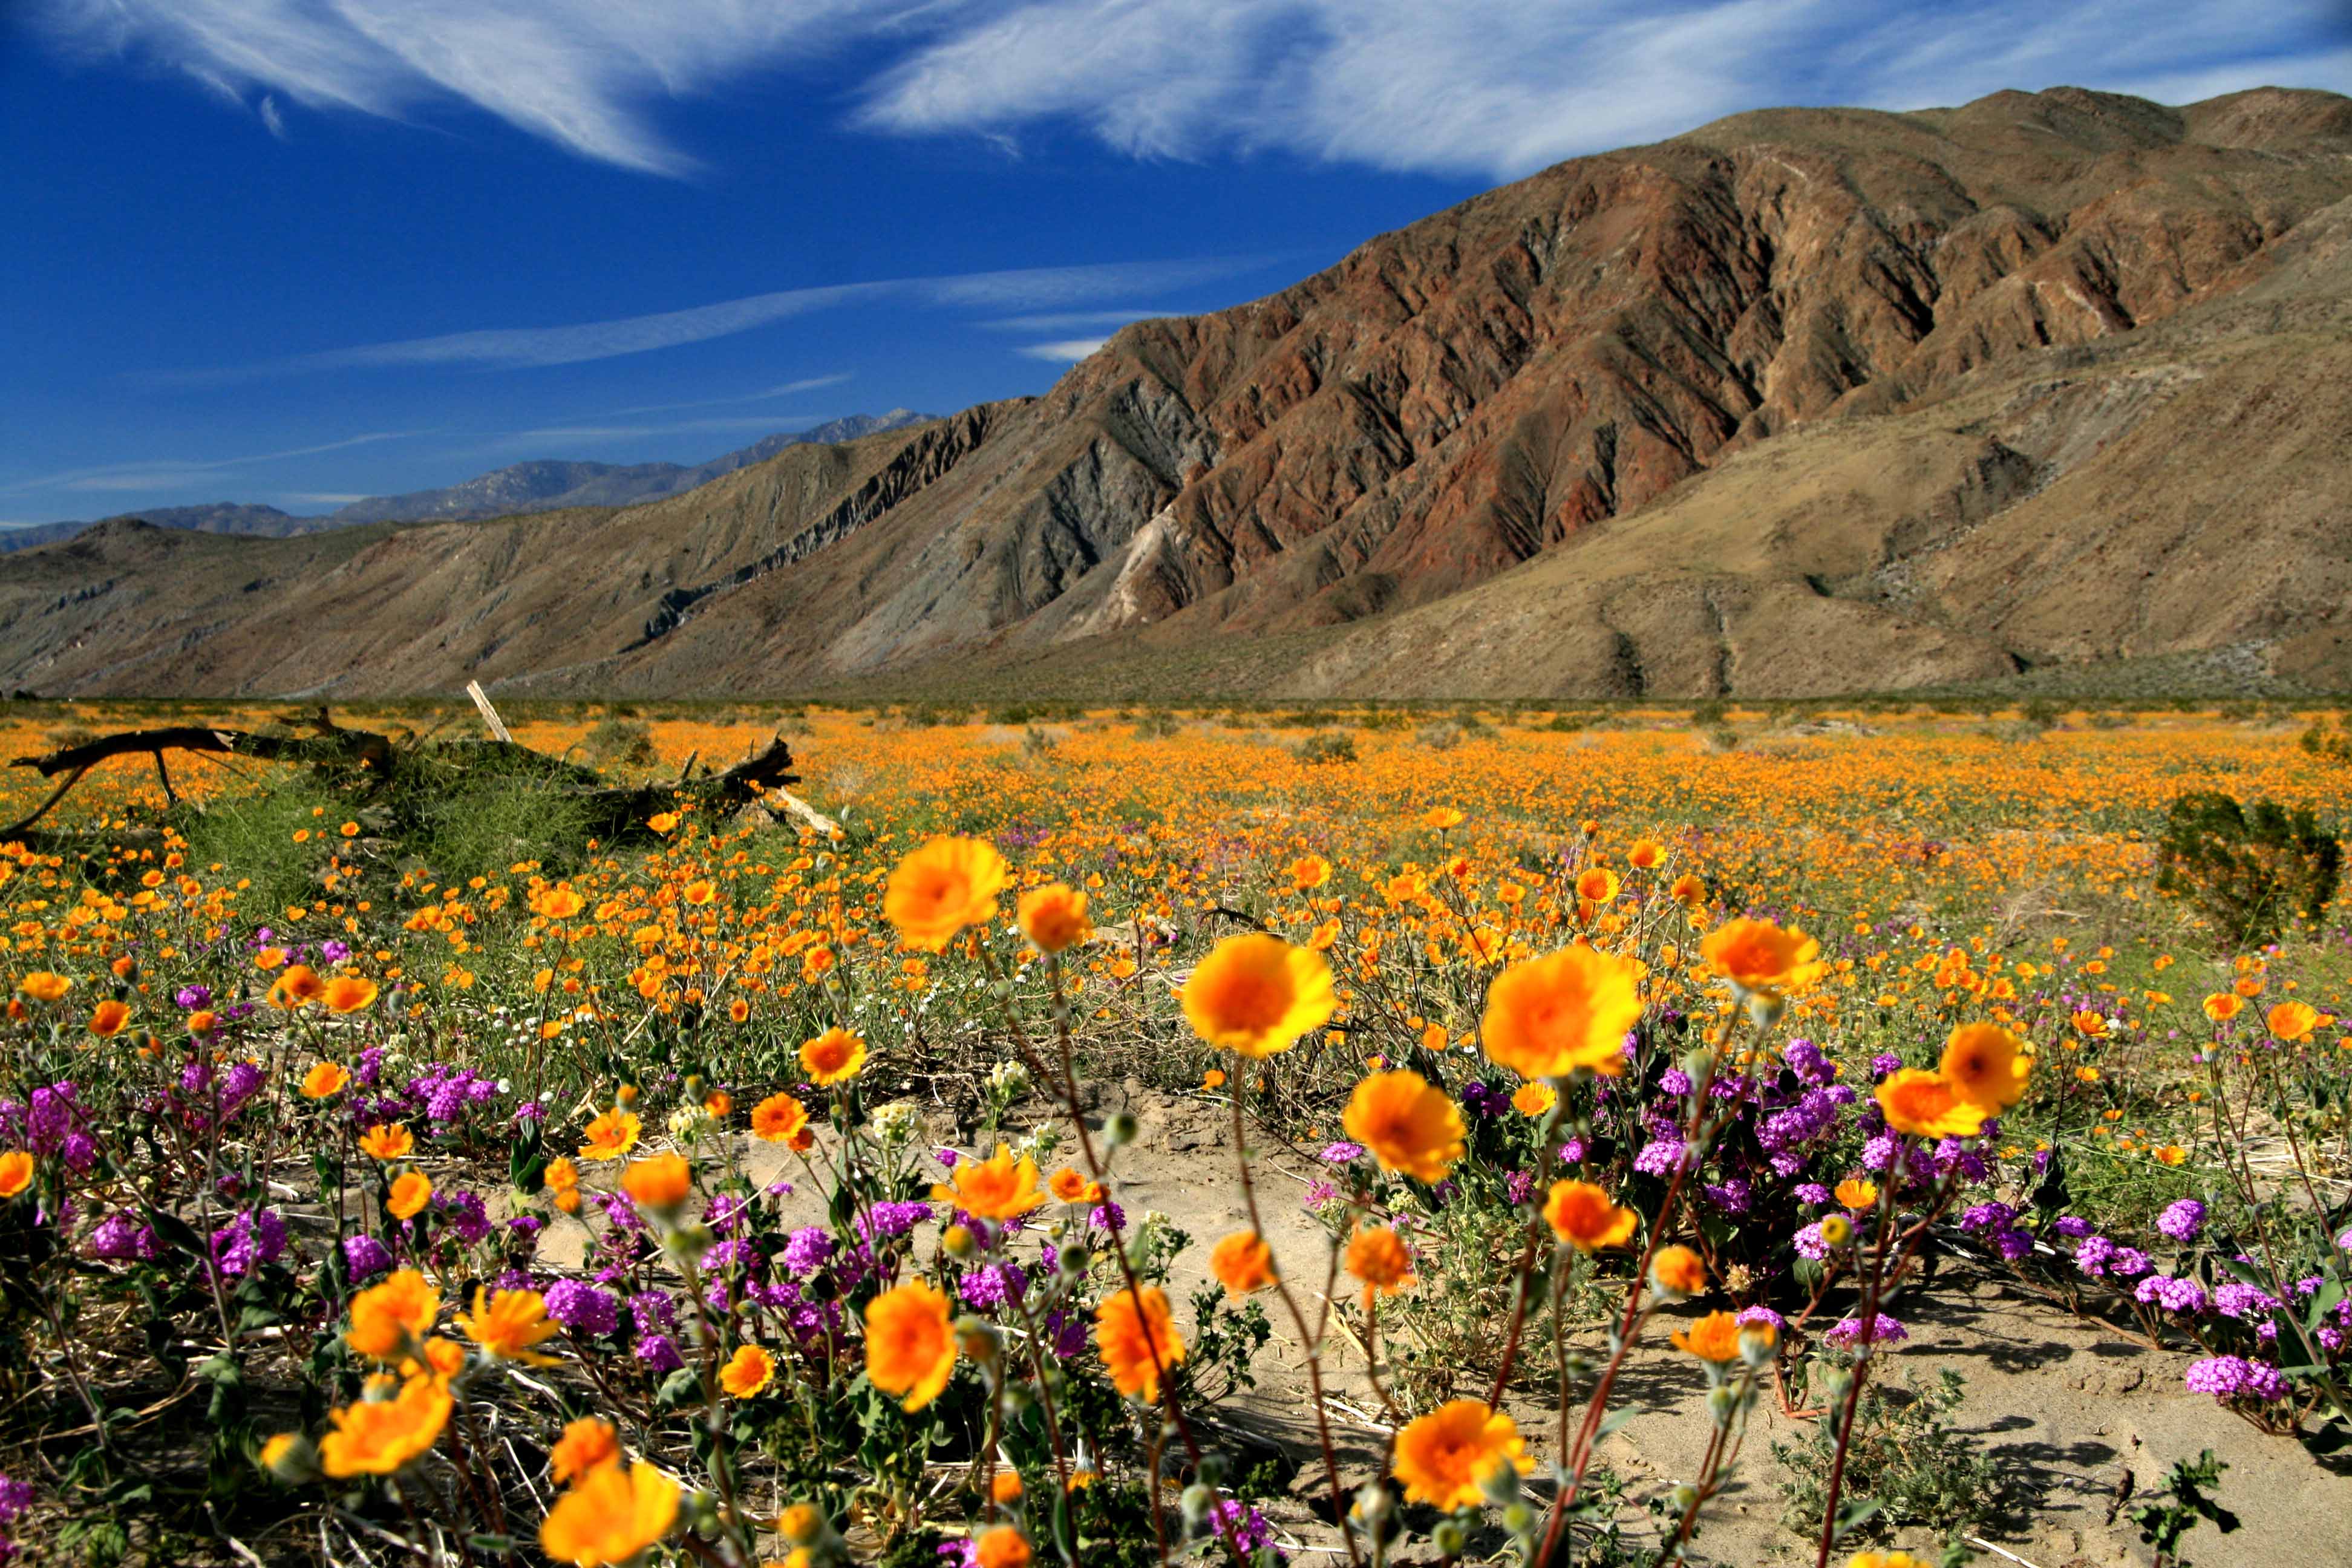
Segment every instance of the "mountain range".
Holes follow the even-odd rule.
[[[2179,107],[2063,87],[1931,110],[1778,110],[1735,116],[1661,143],[1572,160],[1371,241],[1291,289],[1224,311],[1130,324],[1045,393],[833,445],[797,445],[690,489],[638,504],[253,539],[112,522],[15,558],[0,585],[0,684],[57,693],[364,695],[449,690],[470,678],[525,695],[915,690],[1181,696],[1770,697],[2010,682],[2055,672],[2307,690],[2352,689],[2352,99],[2269,88]]]
[[[585,461],[533,460],[505,467],[453,486],[392,496],[366,497],[324,515],[294,515],[270,506],[226,502],[148,510],[97,520],[110,522],[140,521],[160,527],[276,538],[369,522],[470,520],[581,507],[623,507],[690,490],[728,473],[770,459],[793,445],[840,442],[925,422],[927,416],[900,407],[881,415],[854,415],[823,423],[803,431],[772,434],[752,445],[695,466],[656,462],[624,466]],[[95,525],[91,521],[63,521],[0,531],[0,552],[67,540]]]

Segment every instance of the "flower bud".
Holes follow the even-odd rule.
[[[318,1479],[321,1474],[315,1448],[309,1438],[299,1433],[280,1433],[265,1441],[258,1456],[260,1466],[281,1481],[297,1485]]]
[[[1356,1493],[1350,1511],[1364,1523],[1376,1528],[1389,1518],[1393,1510],[1393,1498],[1387,1489],[1376,1482],[1370,1482],[1360,1488]]]
[[[1482,1479],[1481,1488],[1489,1502],[1498,1505],[1507,1505],[1517,1500],[1519,1492],[1520,1476],[1516,1466],[1508,1462],[1494,1465]]]
[[[941,1242],[943,1249],[951,1257],[961,1259],[968,1258],[975,1255],[978,1249],[977,1242],[970,1230],[961,1225],[950,1225],[942,1234]]]
[[[1539,1517],[1535,1509],[1522,1500],[1511,1503],[1503,1510],[1501,1519],[1504,1527],[1515,1536],[1524,1541],[1533,1534]]]
[[[1699,1495],[1696,1488],[1687,1483],[1676,1485],[1669,1495],[1674,1508],[1680,1511],[1686,1511],[1698,1502]]]
[[[1467,1532],[1459,1519],[1448,1518],[1439,1522],[1431,1532],[1432,1544],[1444,1557],[1452,1558],[1460,1556],[1467,1546]]]
[[[1706,1400],[1710,1414],[1718,1426],[1727,1425],[1736,1412],[1739,1402],[1737,1390],[1729,1383],[1718,1383],[1707,1391]]]
[[[1180,1497],[1180,1506],[1188,1532],[1196,1533],[1205,1527],[1216,1499],[1214,1490],[1208,1486],[1196,1482],[1184,1489]]]
[[[1133,1142],[1139,1134],[1139,1123],[1132,1112],[1119,1111],[1112,1114],[1107,1122],[1105,1130],[1107,1141],[1111,1148],[1118,1148]]]

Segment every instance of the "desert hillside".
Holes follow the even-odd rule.
[[[1230,310],[1129,326],[1046,394],[833,447],[802,447],[642,506],[249,540],[117,524],[9,559],[0,582],[0,685],[55,694],[402,693],[482,679],[542,694],[787,691],[996,679],[1045,689],[1182,667],[1225,690],[1297,694],[1766,696],[1997,680],[2045,668],[2182,661],[2286,687],[2352,686],[2352,100],[2267,89],[2179,108],[2064,88],[1930,111],[1780,110],[1737,116],[1663,143],[1570,161],[1381,237],[1287,290]]]

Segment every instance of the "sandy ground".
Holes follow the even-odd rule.
[[[1898,1309],[1913,1337],[1893,1359],[1895,1374],[1925,1385],[1946,1365],[1967,1376],[1966,1400],[1952,1419],[2011,1472],[2013,1503],[1981,1536],[2028,1568],[2103,1568],[2151,1562],[2129,1521],[2105,1518],[2127,1474],[2142,1492],[2154,1487],[2168,1465],[2210,1447],[2229,1466],[2220,1495],[2242,1525],[2226,1538],[2201,1525],[2183,1544],[2198,1568],[2288,1563],[2303,1568],[2352,1566],[2352,1451],[2318,1458],[2294,1440],[2263,1435],[2180,1385],[2188,1357],[2156,1352],[2047,1304],[2000,1280],[1945,1274],[1932,1292]],[[1096,1090],[1105,1110],[1131,1109],[1143,1132],[1118,1158],[1117,1195],[1132,1218],[1148,1210],[1167,1214],[1196,1243],[1177,1263],[1170,1294],[1180,1306],[1207,1276],[1208,1244],[1248,1223],[1234,1170],[1229,1112],[1221,1100],[1150,1093],[1134,1079]],[[1278,1444],[1303,1462],[1291,1496],[1267,1510],[1303,1563],[1327,1561],[1338,1537],[1317,1513],[1328,1503],[1314,1429],[1305,1412],[1306,1367],[1298,1335],[1277,1301],[1266,1299],[1276,1333],[1255,1364],[1257,1385],[1221,1413],[1235,1431]],[[1707,1436],[1704,1378],[1696,1364],[1664,1348],[1661,1323],[1658,1350],[1635,1353],[1616,1399],[1639,1410],[1599,1451],[1638,1497],[1675,1485],[1696,1468]],[[1705,1516],[1695,1561],[1748,1568],[1811,1568],[1813,1546],[1781,1525],[1770,1443],[1793,1439],[1801,1423],[1781,1416],[1768,1395],[1758,1404],[1738,1477]],[[1300,1202],[1312,1163],[1269,1139],[1254,1151],[1264,1230],[1311,1324],[1329,1256],[1326,1234]],[[1335,1333],[1323,1358],[1344,1485],[1372,1474],[1388,1438],[1357,1347]],[[778,1148],[746,1141],[741,1156],[756,1179],[794,1178],[800,1166]],[[542,1248],[550,1263],[575,1263],[585,1234],[575,1220],[551,1229]],[[1529,1436],[1554,1429],[1554,1405],[1514,1395],[1509,1405]],[[818,1200],[804,1188],[787,1203],[820,1219]],[[1929,1549],[1940,1543],[1912,1531],[1894,1543]]]

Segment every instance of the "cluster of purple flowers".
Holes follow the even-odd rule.
[[[2211,1394],[2223,1402],[2242,1396],[2268,1402],[2285,1397],[2286,1383],[2276,1366],[2234,1355],[2220,1355],[2199,1360],[2188,1369],[2183,1381],[2189,1392]]]
[[[288,1234],[284,1219],[273,1210],[242,1211],[228,1224],[215,1230],[210,1239],[214,1266],[223,1274],[237,1278],[277,1259],[285,1250]]]
[[[2005,1261],[2014,1262],[2030,1255],[2033,1245],[2032,1234],[2017,1225],[2017,1212],[2011,1205],[1995,1200],[1969,1206],[1963,1214],[1959,1222],[1964,1229],[1986,1233],[1985,1239]]]
[[[27,1104],[0,1100],[0,1139],[21,1145],[37,1156],[56,1154],[76,1172],[87,1171],[96,1162],[97,1145],[80,1125],[85,1119],[76,1098],[76,1086],[69,1080],[61,1080],[50,1086],[34,1089]]]
[[[29,1509],[34,1500],[34,1489],[30,1483],[0,1475],[0,1532],[5,1532]],[[5,1533],[0,1533],[0,1565],[14,1561],[19,1551],[16,1545]]]
[[[112,1261],[153,1261],[160,1254],[160,1244],[153,1229],[127,1211],[118,1211],[106,1216],[93,1228],[86,1241],[87,1255],[95,1259]]]

